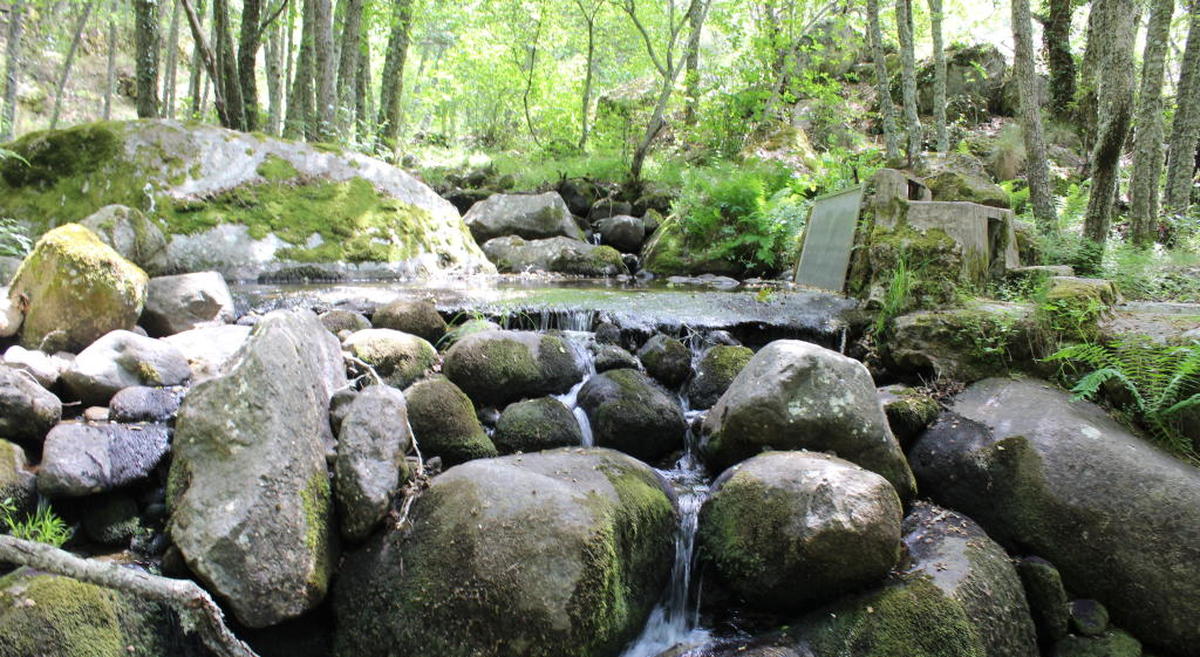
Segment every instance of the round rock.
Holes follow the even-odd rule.
[[[676,399],[642,372],[631,369],[617,369],[592,376],[582,387],[578,396],[578,404],[587,414],[597,445],[616,449],[646,461],[655,461],[682,447],[687,427],[682,408]]]
[[[438,344],[447,331],[446,323],[430,300],[401,299],[382,306],[376,310],[371,320],[372,325],[376,328],[392,329],[419,336],[432,344]]]
[[[343,347],[355,357],[372,366],[388,385],[400,388],[406,387],[414,382],[433,366],[438,353],[429,342],[417,336],[390,329],[368,329],[354,333],[344,341]]]
[[[515,403],[508,406],[500,416],[493,439],[497,448],[501,453],[532,452],[561,447],[581,445],[583,438],[581,428],[574,414],[560,401],[551,397],[545,397]]]

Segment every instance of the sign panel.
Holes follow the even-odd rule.
[[[860,185],[817,198],[811,210],[802,252],[796,270],[795,283],[841,293],[844,287],[856,230],[864,187]]]

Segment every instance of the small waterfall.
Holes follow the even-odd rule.
[[[581,389],[596,372],[594,355],[590,347],[594,341],[594,335],[580,330],[565,330],[565,337],[577,361],[583,365],[585,375],[568,392],[553,396],[571,410],[580,426],[582,437],[581,447],[591,447],[595,446],[593,433],[590,426],[590,422],[584,410],[577,405],[578,395]],[[588,326],[590,328],[590,318]]]

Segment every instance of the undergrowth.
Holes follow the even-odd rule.
[[[72,530],[61,517],[54,513],[47,503],[39,503],[33,514],[27,514],[22,518],[18,518],[18,510],[12,498],[6,498],[0,504],[0,519],[13,537],[25,540],[43,543],[59,548],[71,538]]]

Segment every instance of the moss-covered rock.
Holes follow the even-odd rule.
[[[394,654],[435,654],[450,657],[527,656],[612,657],[638,633],[659,596],[671,566],[676,516],[661,481],[651,469],[633,459],[609,450],[572,448],[469,462],[440,474],[413,507],[411,528],[386,531],[347,559],[336,587],[334,609],[337,621],[335,653],[338,657],[381,657]]]
[[[890,369],[910,378],[932,375],[936,379],[970,383],[991,376],[1002,375],[1012,371],[1039,371],[1033,348],[1039,334],[1039,325],[1034,308],[1024,304],[976,301],[957,308],[909,313],[895,319],[882,351]]]
[[[641,364],[635,356],[616,344],[610,344],[595,342],[590,347],[594,356],[594,365],[597,372],[605,372],[610,370],[623,368],[636,369],[640,368]]]
[[[936,420],[942,409],[935,398],[919,389],[897,384],[879,388],[878,392],[890,427],[902,446],[907,447],[926,428]]]
[[[401,299],[379,307],[372,316],[371,323],[376,328],[391,329],[415,335],[435,345],[443,338],[447,330],[447,325],[432,302],[427,300]]]
[[[966,201],[999,208],[1010,208],[1010,196],[1004,189],[990,180],[982,163],[972,156],[961,154],[950,154],[937,157],[926,162],[923,174],[926,185],[931,189],[935,201]]]
[[[642,269],[661,276],[708,274],[739,276],[745,273],[745,268],[708,252],[705,248],[697,248],[687,244],[678,218],[672,215],[664,220],[644,244],[641,251]]]
[[[445,355],[444,373],[476,403],[499,407],[518,400],[566,392],[583,377],[583,368],[573,349],[561,336],[524,331],[486,331],[467,336],[458,341]]]
[[[28,348],[40,348],[49,336],[52,350],[79,351],[109,331],[134,328],[145,302],[148,278],[140,268],[126,260],[89,230],[77,224],[69,224],[53,230],[42,236],[15,276],[9,292],[10,298],[27,297],[29,305],[21,330],[21,343]]]
[[[417,336],[390,329],[373,328],[359,331],[349,336],[343,343],[343,347],[355,357],[372,366],[388,385],[400,388],[406,387],[417,380],[432,367],[437,357],[437,351],[429,342]]]
[[[1048,645],[1066,636],[1069,622],[1068,600],[1059,571],[1047,561],[1038,557],[1024,557],[1016,563],[1017,570],[1022,580],[1040,641]]]
[[[468,336],[478,333],[501,330],[500,325],[487,319],[479,318],[474,318],[455,325],[448,330],[444,338],[436,345],[444,351],[447,350],[459,341]]]
[[[127,493],[117,492],[105,495],[87,498],[85,504],[86,513],[83,525],[87,537],[101,545],[117,547],[128,547],[130,541],[141,526],[139,518],[139,510],[136,501]]]
[[[578,239],[559,237],[534,240],[527,240],[517,236],[505,236],[492,239],[483,244],[483,251],[500,272],[521,273],[532,271],[542,271],[590,277],[605,277],[628,273],[620,252],[610,246],[604,245],[597,246]]]
[[[1068,636],[1057,642],[1051,653],[1051,657],[1139,657],[1143,654],[1141,643],[1135,638],[1120,630],[1113,630],[1098,636]]]
[[[696,368],[696,372],[688,387],[688,397],[692,409],[704,409],[712,407],[725,392],[737,375],[753,356],[753,350],[743,346],[717,345],[706,351]]]
[[[333,309],[322,313],[318,317],[327,330],[336,336],[345,331],[352,333],[372,328],[371,322],[362,314],[354,311],[343,309]]]
[[[677,389],[691,376],[692,370],[691,365],[692,353],[681,341],[660,333],[650,337],[638,352],[638,356],[649,374],[665,386],[672,389]]]
[[[614,448],[648,462],[652,462],[683,447],[687,426],[682,408],[677,399],[643,373],[633,369],[617,369],[592,376],[581,388],[578,395],[578,404],[586,413],[597,445]]]
[[[441,375],[419,381],[404,391],[408,406],[408,417],[418,446],[425,457],[440,456],[446,465],[453,465],[474,459],[497,456],[497,449],[485,432],[478,419],[470,398],[456,385]]]
[[[155,276],[165,274],[169,268],[166,237],[159,226],[141,211],[121,205],[108,205],[80,221],[81,225],[93,231],[105,243],[149,274]]]
[[[493,439],[501,453],[532,452],[561,447],[580,445],[583,439],[581,427],[575,416],[563,403],[552,397],[544,397],[511,404],[501,413]]]
[[[495,194],[480,202],[473,205],[463,218],[477,242],[482,244],[492,239],[511,235],[531,240],[538,240],[555,237],[563,237],[578,240],[583,239],[583,232],[576,224],[566,204],[556,191],[540,194]]]
[[[32,511],[37,501],[36,479],[33,473],[28,470],[29,464],[26,454],[20,446],[6,440],[0,439],[0,500],[10,500],[17,513]]]

